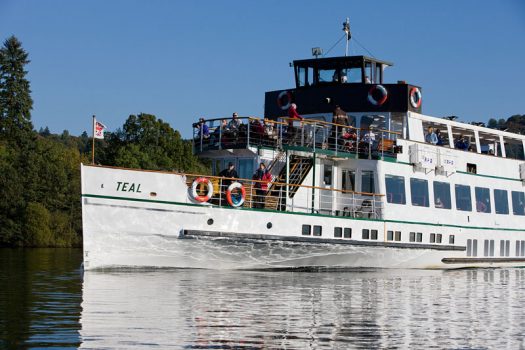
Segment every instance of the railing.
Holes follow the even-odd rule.
[[[300,120],[281,117],[278,121],[248,117],[237,118],[238,122],[232,123],[233,119],[211,119],[204,122],[208,128],[208,133],[203,132],[202,124],[194,123],[194,149],[196,153],[211,150],[215,150],[263,146],[273,148],[280,148],[284,146],[292,146],[301,147],[311,151],[320,150],[332,151],[335,155],[351,153],[365,155],[369,157],[390,155],[394,154],[394,147],[396,140],[400,133],[392,131],[374,128],[361,129],[350,126],[310,119]]]
[[[274,181],[269,182],[249,179],[235,179],[213,176],[190,174],[185,174],[186,182],[190,190],[196,178],[204,177],[210,180],[214,187],[213,195],[206,203],[217,206],[231,206],[227,199],[226,192],[231,183],[238,182],[244,186],[245,196],[242,207],[281,211],[321,214],[327,215],[381,219],[383,215],[383,195],[379,194],[357,192],[311,186],[290,184]],[[301,192],[301,196],[297,195],[293,198],[286,198],[286,187],[297,187],[297,193]],[[207,187],[203,184],[198,184],[196,190],[198,195],[206,195]],[[241,193],[240,188],[231,191],[231,197],[238,200]]]

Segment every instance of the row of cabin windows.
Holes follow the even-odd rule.
[[[483,249],[483,257],[491,257],[495,256],[495,244],[494,240],[484,240]],[[477,248],[478,244],[478,239],[467,239],[467,256],[478,256]],[[499,252],[501,257],[510,257],[511,245],[510,240],[500,240],[500,248]],[[515,256],[525,256],[525,240],[516,241],[515,248]]]
[[[387,203],[402,204],[406,204],[405,185],[405,178],[401,176],[390,175],[386,175],[385,179],[387,198]],[[428,181],[424,179],[410,178],[411,202],[413,206],[430,207]],[[451,209],[452,207],[450,184],[445,182],[433,181],[434,203],[434,208],[445,209]],[[473,211],[471,193],[471,186],[465,185],[455,184],[455,209],[462,211]],[[474,187],[476,208],[476,212],[487,213],[492,213],[492,208],[490,194],[490,189],[481,187]],[[494,213],[508,215],[509,209],[508,191],[500,189],[493,189],[494,203]],[[511,194],[512,207],[514,215],[525,215],[525,193],[518,191],[512,191]]]
[[[352,229],[348,227],[334,227],[334,238],[352,238]],[[362,229],[362,239],[378,240],[378,230]],[[402,237],[401,231],[387,231],[387,241],[401,241]],[[423,233],[419,232],[410,232],[409,237],[409,242],[423,242]],[[431,233],[429,241],[431,243],[442,243],[442,234]],[[312,235],[312,225],[302,225],[302,235]],[[322,236],[322,226],[314,225],[313,228],[313,236]],[[449,235],[449,244],[454,244],[454,235]]]

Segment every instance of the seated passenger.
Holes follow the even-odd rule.
[[[462,135],[461,134],[457,140],[456,140],[455,144],[455,148],[461,150],[467,150],[469,146],[469,143],[467,139]]]
[[[196,124],[196,128],[198,129],[198,135],[197,135],[199,139],[201,138],[208,139],[210,135],[208,125],[206,125],[205,120],[205,119],[201,117],[199,120],[198,124]]]
[[[436,145],[441,146],[445,145],[444,144],[443,139],[443,135],[442,137],[440,129],[436,129],[435,133],[437,138],[437,142]]]
[[[235,132],[235,133],[239,131],[240,125],[242,124],[240,120],[239,118],[238,120],[238,115],[235,111],[232,115],[232,118],[228,124],[228,129],[229,127],[230,131]]]
[[[428,143],[435,145],[438,143],[438,139],[431,126],[429,126],[427,130],[428,130],[426,135],[425,137],[425,141]]]

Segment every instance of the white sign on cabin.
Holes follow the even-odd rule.
[[[437,154],[434,148],[423,144],[414,144],[409,147],[410,153],[410,162],[419,168],[428,169],[435,169],[438,164],[437,162],[438,160]]]
[[[443,171],[449,173],[454,173],[456,170],[457,165],[457,161],[456,157],[451,149],[447,148],[440,148],[439,153],[439,158],[438,167]]]

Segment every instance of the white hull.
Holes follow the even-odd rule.
[[[288,213],[212,206],[192,203],[183,176],[174,174],[82,166],[82,200],[84,239],[84,269],[93,269],[123,267],[154,267],[222,269],[261,269],[318,267],[341,268],[456,268],[482,266],[516,266],[516,261],[491,260],[444,263],[443,259],[465,259],[465,240],[458,236],[455,245],[442,244],[434,246],[422,243],[386,242],[386,230],[407,230],[404,224],[375,220],[333,217],[300,213]],[[300,230],[302,224],[323,226],[322,237],[302,237]],[[333,238],[332,231],[335,226],[352,227],[352,238]],[[130,192],[116,191],[118,182],[140,184],[140,192]],[[362,229],[377,230],[380,236],[373,241],[360,238]]]

